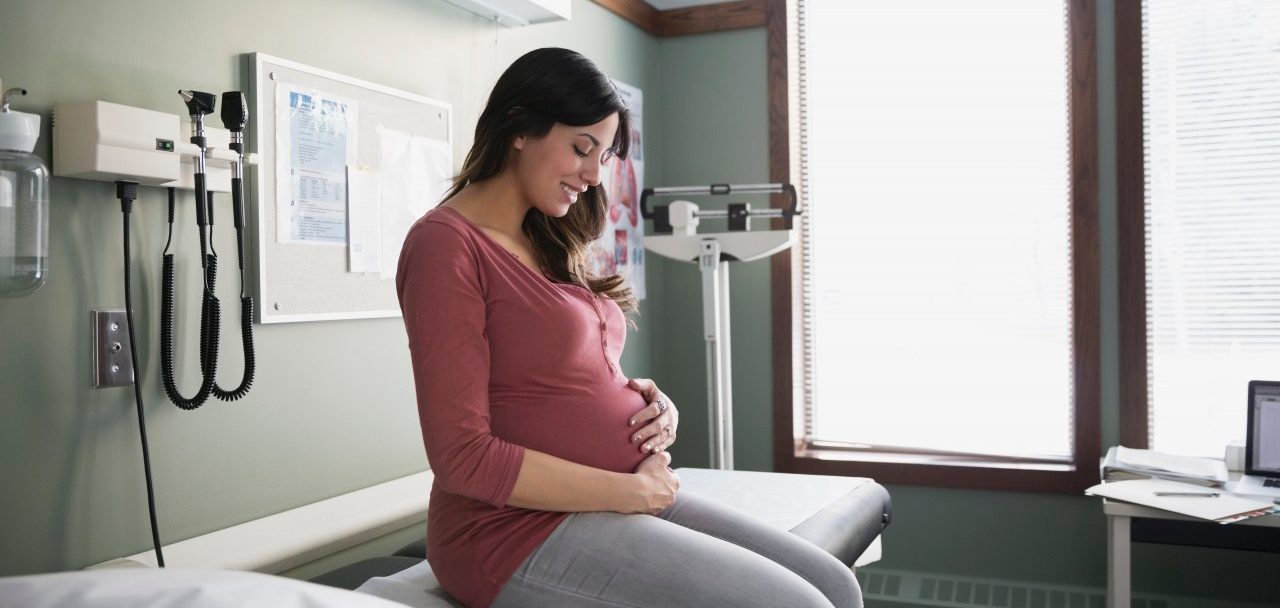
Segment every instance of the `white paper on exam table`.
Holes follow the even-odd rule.
[[[1248,518],[1239,516],[1256,512],[1274,510],[1275,505],[1269,501],[1263,501],[1245,498],[1201,486],[1157,479],[1142,479],[1110,482],[1099,484],[1087,489],[1086,494],[1160,509],[1225,524]],[[1195,496],[1157,496],[1156,492],[1179,492],[1199,494],[1218,493],[1215,497]]]

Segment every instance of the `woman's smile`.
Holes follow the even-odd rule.
[[[579,193],[585,192],[586,188],[585,186],[579,189],[572,188],[571,186],[563,182],[560,184],[566,201],[571,204],[575,202]]]

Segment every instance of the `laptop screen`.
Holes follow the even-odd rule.
[[[1250,400],[1246,446],[1246,474],[1274,477],[1280,477],[1280,382],[1267,382],[1255,381],[1250,383]]]

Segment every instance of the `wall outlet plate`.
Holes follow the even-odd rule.
[[[91,309],[93,333],[92,354],[92,388],[101,388],[132,385],[135,380],[130,351],[132,347],[129,337],[126,311],[122,309]]]

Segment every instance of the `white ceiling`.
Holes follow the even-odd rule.
[[[683,8],[694,6],[718,4],[727,0],[646,0],[647,3],[660,10],[667,10]]]

